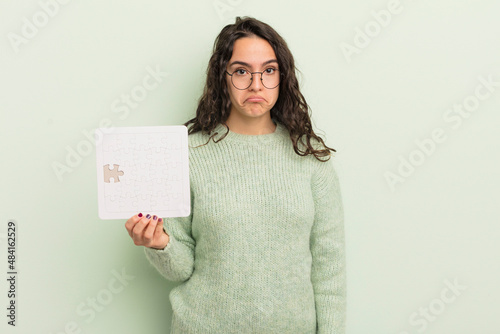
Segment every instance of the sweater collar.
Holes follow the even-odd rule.
[[[214,140],[217,140],[223,136],[227,131],[227,134],[222,141],[226,140],[229,142],[234,142],[256,144],[261,144],[265,145],[280,142],[289,137],[288,131],[285,126],[276,120],[272,120],[276,123],[276,128],[274,132],[265,134],[254,135],[250,135],[237,133],[227,129],[226,126],[220,123],[214,128],[213,133],[217,132],[218,134],[214,136]]]

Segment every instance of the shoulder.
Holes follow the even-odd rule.
[[[311,172],[311,177],[313,185],[320,187],[327,185],[339,185],[339,178],[337,170],[338,159],[335,154],[329,151],[330,154],[325,156],[320,156],[317,158],[312,154],[307,157],[309,157]],[[311,138],[311,146],[316,150],[322,150],[326,148],[318,139]]]
[[[212,141],[213,140],[209,138],[213,135],[213,130],[210,135],[202,132],[203,131],[197,131],[199,132],[192,133],[188,135],[188,140],[189,150],[197,149],[201,147],[205,147],[205,146],[209,147]]]

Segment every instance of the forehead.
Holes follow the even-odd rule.
[[[257,67],[265,62],[276,58],[275,52],[269,42],[259,37],[245,37],[237,40],[234,43],[232,56],[229,62],[230,65],[234,61],[239,61],[247,63],[252,66]]]

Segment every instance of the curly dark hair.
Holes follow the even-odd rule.
[[[281,76],[278,99],[270,111],[271,117],[284,125],[288,130],[295,152],[301,156],[313,154],[318,160],[323,161],[318,157],[331,156],[330,150],[336,152],[336,150],[327,146],[322,139],[313,132],[309,112],[309,107],[300,91],[298,81],[295,73],[296,69],[293,57],[284,39],[269,25],[251,17],[236,17],[236,22],[225,26],[215,40],[213,48],[213,52],[208,65],[206,82],[203,93],[199,100],[195,117],[184,123],[186,127],[193,122],[193,126],[189,127],[188,134],[199,132],[210,134],[219,123],[223,124],[229,131],[226,121],[230,115],[231,105],[225,74],[227,64],[231,58],[235,41],[240,38],[257,36],[269,42],[275,52],[280,70]],[[311,144],[311,137],[322,144],[326,148],[317,150]],[[306,151],[299,151],[297,143],[298,139],[304,146]],[[227,133],[217,141],[223,140]],[[305,136],[306,144],[301,140]],[[216,134],[215,132],[204,145]]]

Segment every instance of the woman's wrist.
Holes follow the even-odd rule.
[[[149,247],[150,248],[157,250],[164,250],[168,244],[170,239],[168,235],[169,234],[166,234],[165,230],[164,232],[167,238],[166,241],[165,246],[161,247],[163,248]]]

